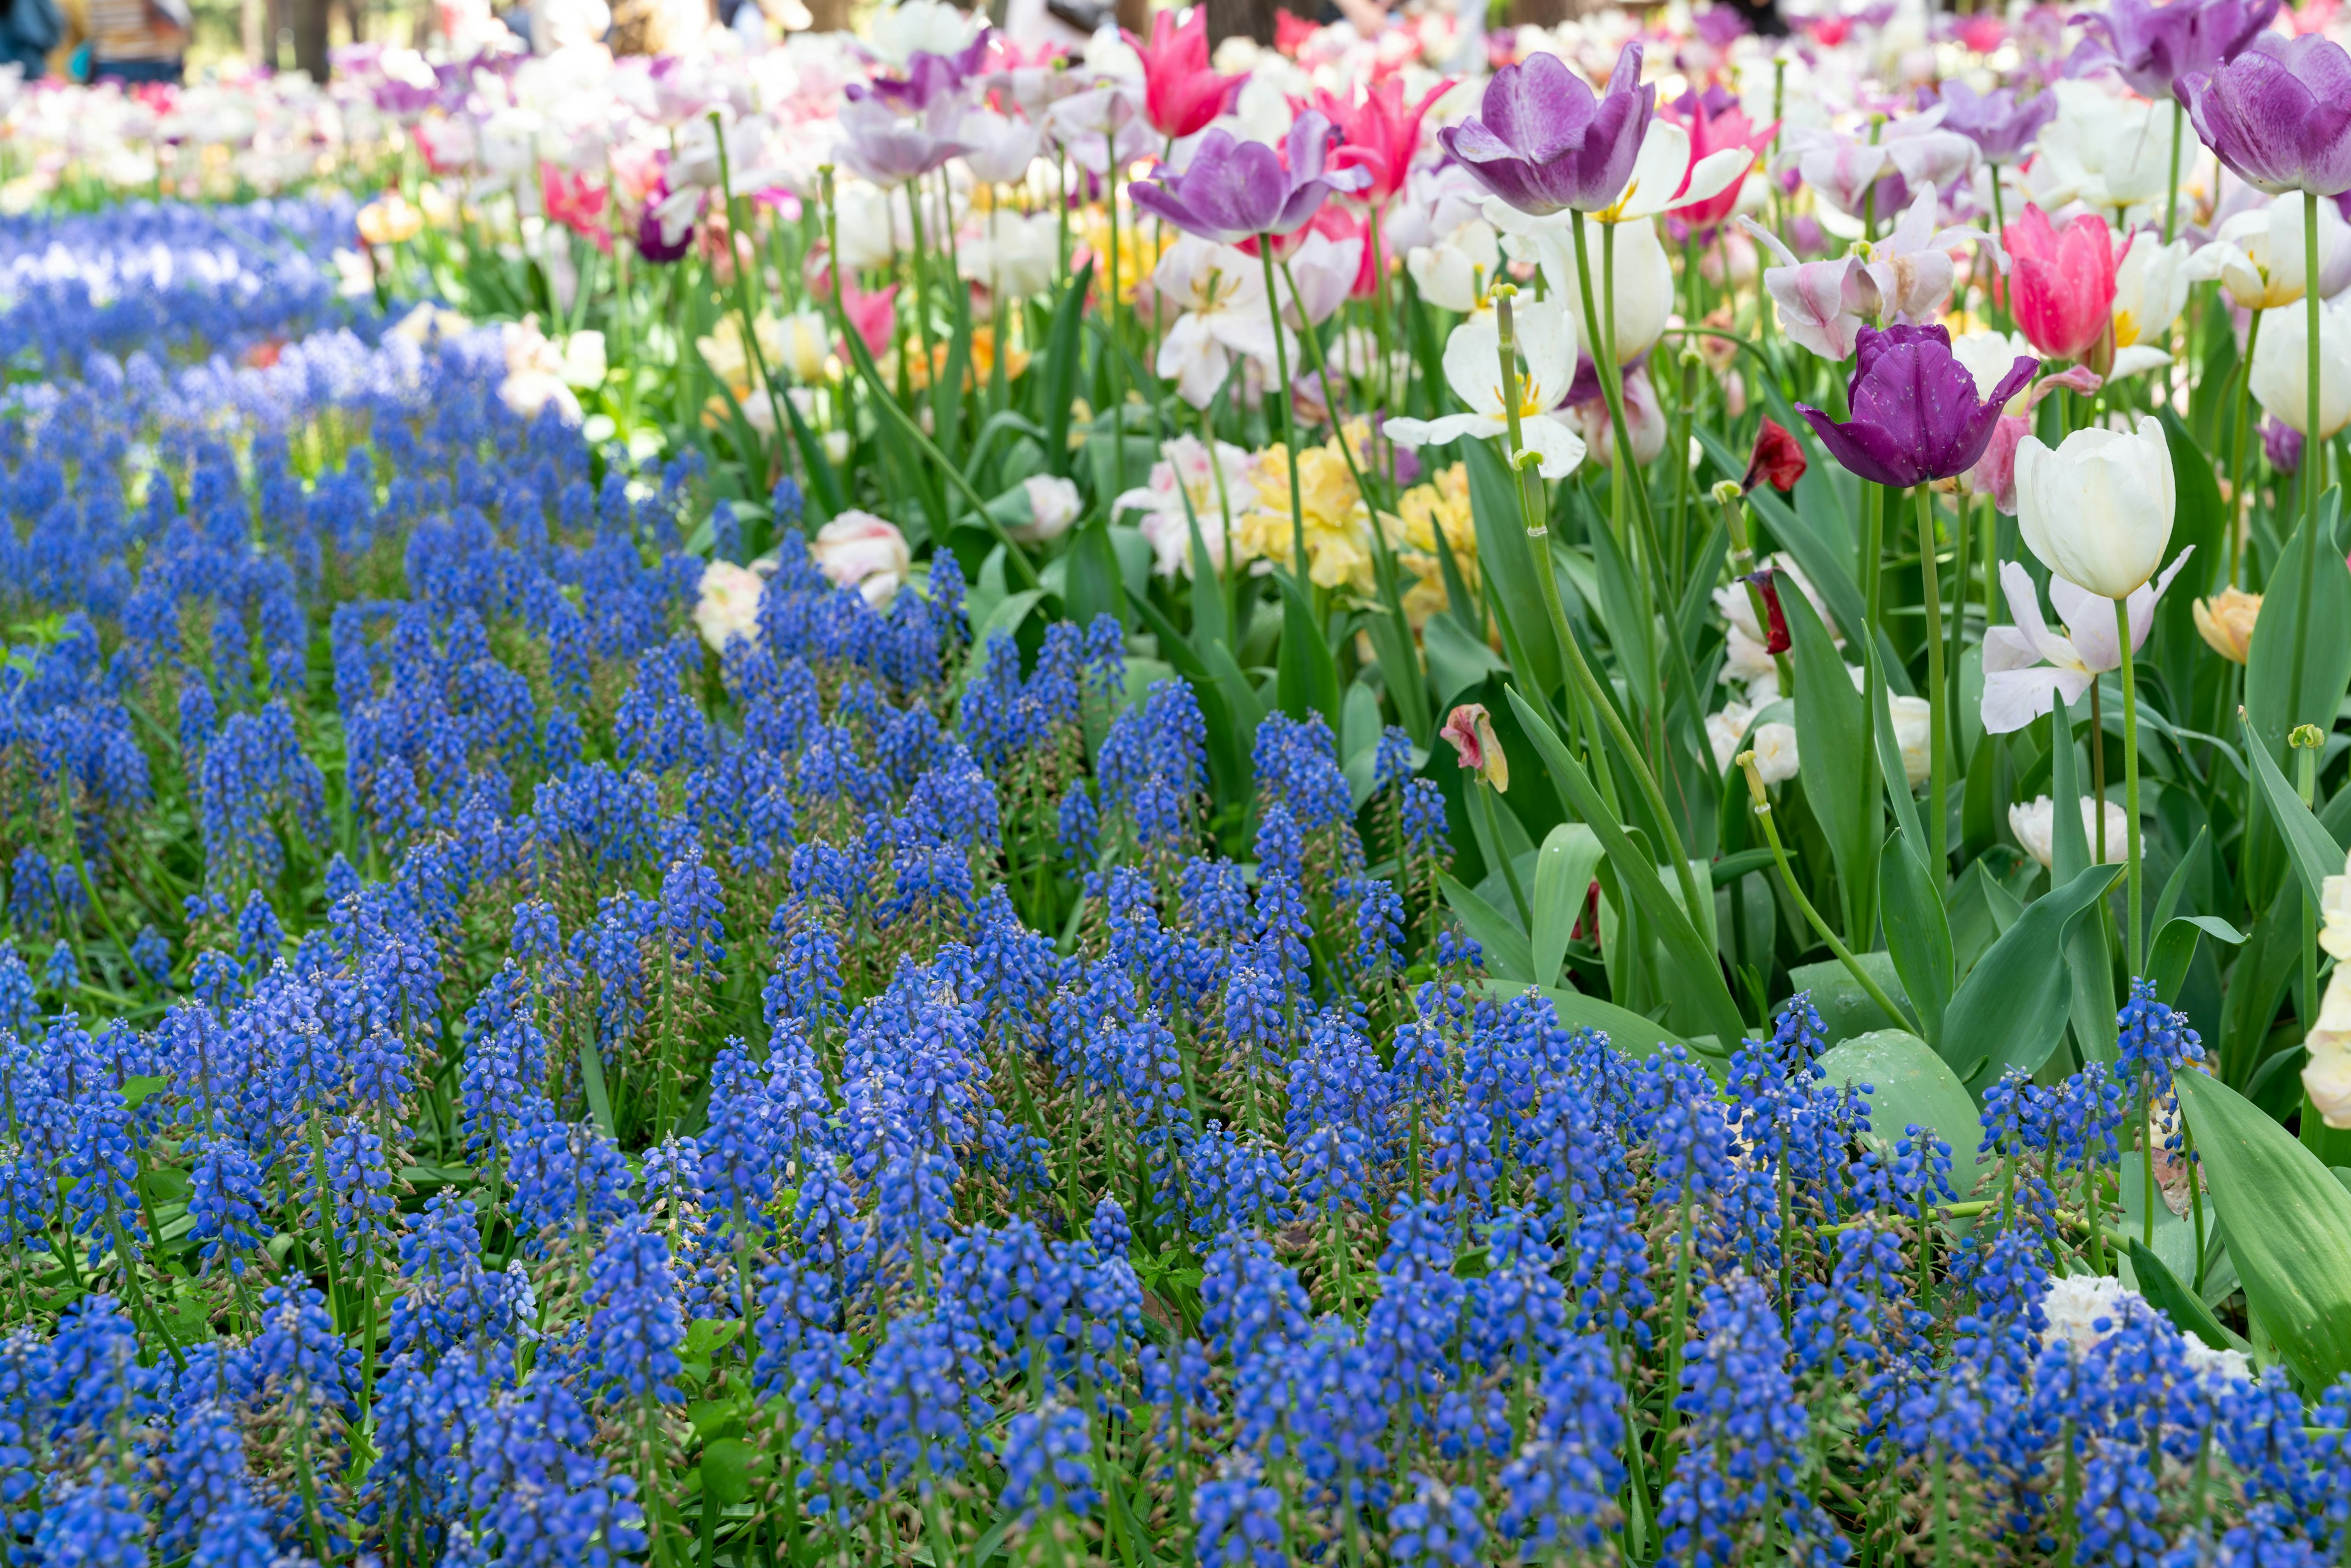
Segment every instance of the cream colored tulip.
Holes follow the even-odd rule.
[[[2053,572],[2100,597],[2122,601],[2148,580],[2161,562],[2174,520],[2176,496],[2172,462],[2162,426],[2151,417],[2142,417],[2133,433],[2092,428],[2075,432],[2053,451],[2034,437],[2024,438],[2017,452],[2016,480],[2020,526],[2027,546]]]

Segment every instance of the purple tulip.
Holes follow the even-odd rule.
[[[967,106],[953,94],[934,99],[917,118],[902,117],[879,97],[870,96],[842,105],[836,120],[845,135],[839,151],[840,162],[876,185],[890,187],[931,172],[970,149],[956,137]]]
[[[2193,73],[2212,71],[2245,50],[2276,14],[2281,0],[2170,0],[2159,5],[2145,0],[2113,0],[2106,10],[2073,17],[2089,34],[2065,64],[2068,75],[2078,76],[2109,67],[2117,69],[2133,90],[2151,99],[2169,95],[2178,80]]]
[[[1180,174],[1163,164],[1154,172],[1153,182],[1131,183],[1129,192],[1136,208],[1215,244],[1231,244],[1258,234],[1288,235],[1305,225],[1332,192],[1355,190],[1370,177],[1364,170],[1325,170],[1325,159],[1331,138],[1331,121],[1315,110],[1301,113],[1290,128],[1283,153],[1259,142],[1238,141],[1219,129],[1204,132],[1185,169]]]
[[[1941,126],[1972,140],[1988,162],[2012,163],[2059,111],[2055,93],[2046,89],[2020,102],[2013,89],[2003,87],[1989,94],[1979,94],[1963,80],[1955,78],[1941,85],[1939,100],[1945,110]]]
[[[695,225],[690,218],[672,232],[673,223],[664,223],[663,209],[671,193],[665,175],[648,194],[637,225],[635,245],[640,256],[649,263],[665,265],[680,260],[695,244]]]
[[[852,84],[843,90],[851,101],[872,94],[903,110],[924,110],[939,96],[960,93],[967,80],[980,70],[990,47],[989,30],[983,26],[965,48],[950,56],[918,50],[911,57],[904,79],[877,77],[868,85]]]
[[[2330,196],[2351,191],[2351,52],[2321,35],[2307,35],[2289,41],[2265,35],[2237,57],[2211,71],[2183,76],[2176,89],[2199,137],[2231,171],[2271,195],[2303,190]]]
[[[1553,55],[1539,54],[1496,72],[1488,84],[1475,115],[1437,133],[1445,149],[1495,195],[1522,212],[1543,217],[1565,209],[1604,211],[1618,200],[1627,183],[1655,110],[1656,88],[1639,86],[1643,46],[1633,41],[1621,51],[1604,96],[1598,95]]]
[[[1953,354],[1945,327],[1896,325],[1882,331],[1864,326],[1857,336],[1857,368],[1848,388],[1852,419],[1839,424],[1817,409],[1798,403],[1801,413],[1839,463],[1861,478],[1902,488],[1965,473],[1982,457],[2006,405],[2039,369],[2039,360],[2021,355],[1987,398],[1980,398],[1975,377]]]

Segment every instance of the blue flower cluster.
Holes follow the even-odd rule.
[[[0,1560],[11,1563],[809,1563],[843,1560],[1239,1564],[1873,1562],[2320,1564],[2351,1552],[2351,1385],[2310,1389],[2181,1332],[2102,1268],[2129,1108],[2198,1058],[2186,1020],[2135,995],[2122,1067],[1993,1089],[1979,1162],[1938,1129],[1873,1126],[1871,1090],[1827,1078],[1823,1020],[1802,996],[1726,1059],[1626,1051],[1486,981],[1439,902],[1448,857],[1442,800],[1391,735],[1359,800],[1321,718],[1268,717],[1255,737],[1247,821],[1211,821],[1207,732],[1196,693],[1131,670],[1113,621],[973,648],[958,561],[945,549],[883,610],[828,580],[796,533],[766,560],[755,633],[710,649],[690,629],[704,563],[685,549],[707,488],[692,461],[641,468],[504,409],[485,352],[324,335],[197,415],[215,368],[47,389],[0,415],[19,643],[1,676],[0,1320]]]

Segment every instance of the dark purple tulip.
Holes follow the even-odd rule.
[[[1370,177],[1364,170],[1325,170],[1332,123],[1318,111],[1307,110],[1295,119],[1281,153],[1259,142],[1238,141],[1220,129],[1205,131],[1182,173],[1161,164],[1149,182],[1133,182],[1128,188],[1135,207],[1193,235],[1224,245],[1260,234],[1287,235],[1303,226],[1332,192],[1355,190]]]
[[[2112,0],[2107,9],[2072,17],[2089,33],[2067,62],[2067,74],[2078,76],[2113,66],[2134,90],[2150,99],[2168,96],[2179,79],[2196,72],[2210,72],[2245,50],[2275,16],[2281,0],[2172,0],[2161,5],[2145,0]]]
[[[641,257],[650,263],[664,265],[678,261],[692,246],[695,240],[695,225],[689,221],[674,241],[664,231],[659,210],[670,193],[665,176],[648,194],[637,225],[635,246]]]
[[[1475,115],[1437,133],[1446,150],[1500,200],[1530,214],[1546,215],[1564,210],[1602,211],[1616,202],[1625,187],[1655,108],[1656,88],[1639,86],[1643,46],[1633,41],[1621,51],[1605,96],[1599,96],[1554,56],[1541,53],[1494,73]]]
[[[1848,470],[1866,480],[1899,488],[1956,476],[1972,468],[1983,455],[2007,402],[2038,371],[2040,361],[2021,355],[1987,400],[1980,399],[1974,375],[1953,356],[1947,328],[1897,325],[1882,331],[1865,326],[1858,330],[1856,371],[1848,387],[1852,419],[1840,424],[1812,406],[1796,405],[1830,452]]]
[[[2333,196],[2351,190],[2351,52],[2320,35],[2307,35],[2289,41],[2265,35],[2236,58],[2210,72],[2184,76],[2175,89],[2200,138],[2230,170],[2269,194],[2304,191]]]
[[[2012,89],[2001,88],[1989,94],[1979,94],[1964,81],[1956,78],[1942,84],[1939,99],[1945,110],[1942,126],[1973,141],[1988,162],[2011,163],[2057,114],[2059,106],[2054,92],[2048,89],[2020,102]]]

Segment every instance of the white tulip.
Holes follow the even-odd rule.
[[[1727,772],[1734,761],[1755,711],[1747,704],[1732,701],[1719,711],[1708,716],[1704,725],[1719,773]]]
[[[1800,762],[1796,732],[1792,725],[1775,721],[1755,727],[1749,747],[1753,752],[1758,773],[1765,784],[1774,784],[1794,778],[1798,774]]]
[[[1975,382],[1979,398],[1987,398],[2011,370],[2017,358],[2038,358],[2038,351],[2020,334],[1984,329],[1956,335],[1951,341],[1952,356],[1969,371]],[[2032,389],[2029,383],[2011,397],[2004,412],[2022,416],[2030,407]]]
[[[1443,308],[1467,314],[1483,304],[1485,291],[1499,277],[1502,259],[1494,230],[1480,219],[1472,219],[1459,225],[1448,237],[1432,246],[1416,246],[1405,254],[1405,267],[1425,299]]]
[[[2289,427],[2308,437],[2307,307],[2267,312],[2254,352],[2250,378],[2252,393],[2269,413]],[[2320,438],[2330,437],[2351,422],[2351,299],[2321,304]]]
[[[2012,804],[2010,810],[2010,826],[2020,845],[2043,867],[2051,866],[2053,859],[2054,807],[2052,798],[2043,794],[2029,803]],[[2127,814],[2113,801],[2096,802],[2085,797],[2079,800],[2086,847],[2094,857],[2098,852],[2096,806],[2103,803],[2105,830],[2105,863],[2123,863],[2126,851]]]
[[[1030,514],[1029,522],[1007,528],[1008,535],[1024,542],[1044,542],[1066,533],[1081,510],[1081,497],[1074,483],[1066,478],[1049,476],[1032,476],[1022,482]]]
[[[1915,790],[1929,779],[1931,765],[1930,746],[1932,706],[1927,698],[1895,695],[1888,698],[1894,735],[1900,753],[1908,787]]]
[[[1604,238],[1613,227],[1614,353],[1619,366],[1627,365],[1654,347],[1665,331],[1675,304],[1675,280],[1671,262],[1651,218],[1604,225],[1586,219],[1585,243],[1595,306],[1604,305],[1606,282],[1604,261]],[[1583,316],[1582,290],[1572,233],[1544,233],[1533,242],[1552,297],[1562,300],[1574,323],[1578,343],[1595,342]]]
[[[810,546],[810,555],[828,580],[840,587],[856,587],[876,609],[885,609],[911,568],[911,552],[902,531],[893,523],[871,513],[854,509],[843,512],[820,528]]]
[[[1523,361],[1516,382],[1521,437],[1525,446],[1540,455],[1540,471],[1545,479],[1563,478],[1580,465],[1586,452],[1583,441],[1560,422],[1543,416],[1563,401],[1573,380],[1578,338],[1573,322],[1556,301],[1521,299],[1513,312],[1515,340]],[[1509,423],[1500,388],[1499,315],[1479,313],[1457,327],[1448,338],[1442,362],[1452,392],[1472,411],[1428,421],[1392,417],[1384,423],[1384,433],[1401,446],[1446,445],[1465,436],[1492,439],[1508,435]]]
[[[758,614],[766,579],[749,569],[724,560],[714,560],[705,567],[700,580],[698,600],[692,617],[705,643],[714,651],[723,653],[731,638],[738,636],[756,643],[759,635]]]
[[[2072,434],[2053,451],[2030,435],[2018,447],[2016,471],[2019,523],[2026,544],[2050,570],[2103,598],[2124,600],[2150,578],[2161,561],[2174,522],[2176,494],[2172,463],[2161,424],[2144,415],[2134,433],[2087,428]]]

